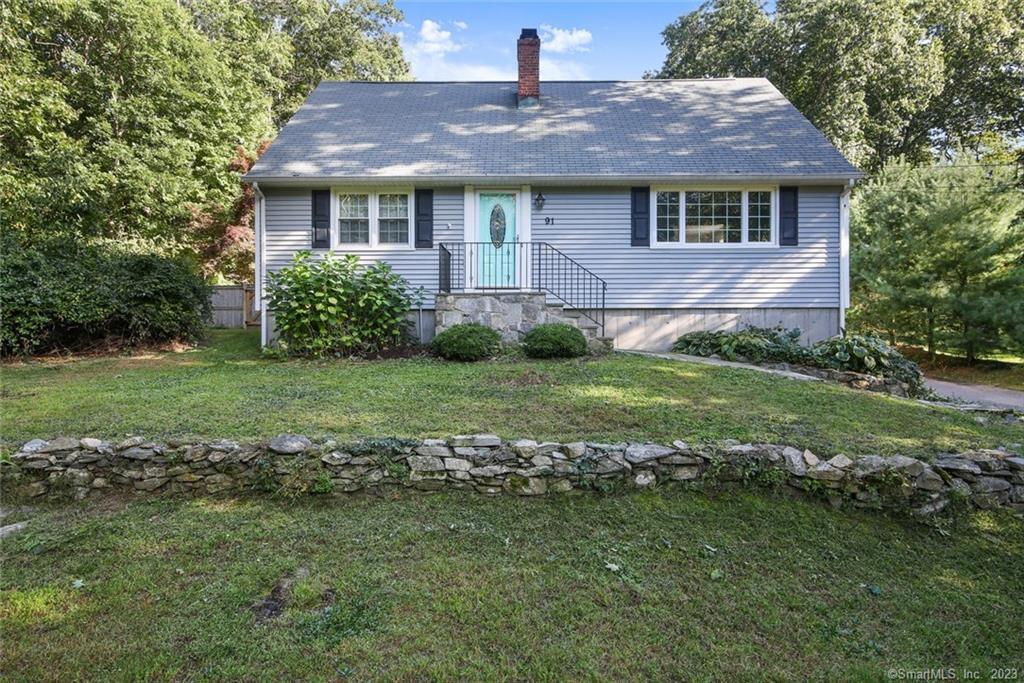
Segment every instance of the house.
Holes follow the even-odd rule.
[[[519,82],[322,82],[247,175],[257,192],[257,303],[262,306],[265,273],[286,265],[297,251],[356,253],[365,261],[382,260],[429,294],[415,319],[419,336],[426,341],[438,330],[461,321],[479,321],[496,327],[510,340],[539,321],[566,320],[623,348],[666,348],[684,331],[782,325],[801,328],[809,342],[840,333],[849,299],[848,240],[849,191],[861,174],[764,78],[679,80],[548,82],[540,80],[538,32],[524,28],[517,44]],[[263,315],[263,343],[273,338],[273,316]]]

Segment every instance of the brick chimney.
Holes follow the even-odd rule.
[[[539,60],[541,40],[536,29],[524,28],[517,42],[518,74],[518,108],[539,106]]]

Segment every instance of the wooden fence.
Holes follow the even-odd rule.
[[[214,286],[211,298],[211,302],[213,310],[213,326],[220,327],[241,328],[246,326],[259,324],[259,312],[253,310],[254,298],[254,287],[250,283],[241,285],[228,285]]]

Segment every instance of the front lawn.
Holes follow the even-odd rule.
[[[987,673],[991,667],[1024,667],[1024,524],[1004,514],[977,513],[948,535],[914,523],[744,492],[665,492],[520,500],[463,494],[403,495],[394,500],[357,497],[328,502],[164,499],[65,507],[33,516],[26,531],[3,541],[0,610],[5,680],[593,680],[789,679],[884,680],[885,670],[966,667]]]
[[[440,437],[463,433],[495,432],[504,437],[560,440],[649,441],[738,439],[789,443],[827,454],[901,453],[926,457],[937,451],[1006,445],[1024,442],[1024,427],[995,420],[981,425],[974,416],[821,383],[798,382],[756,372],[619,354],[593,361],[509,361],[463,364],[424,359],[382,361],[281,362],[260,358],[256,331],[217,330],[205,347],[185,352],[3,365],[0,438],[9,448],[31,438],[50,438],[61,434],[113,438],[130,432],[158,439],[177,436],[254,439],[289,431],[348,439],[366,436]]]

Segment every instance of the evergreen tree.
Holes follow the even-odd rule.
[[[892,162],[857,192],[853,204],[851,230],[854,291],[851,323],[886,332],[893,341],[924,344],[933,356],[939,347],[963,352],[969,361],[994,348],[1022,343],[1020,314],[1024,309],[1024,283],[1021,266],[1024,262],[1024,223],[1018,218],[1024,205],[1024,197],[1003,166],[987,168],[961,156],[962,162],[917,168],[904,162]]]

